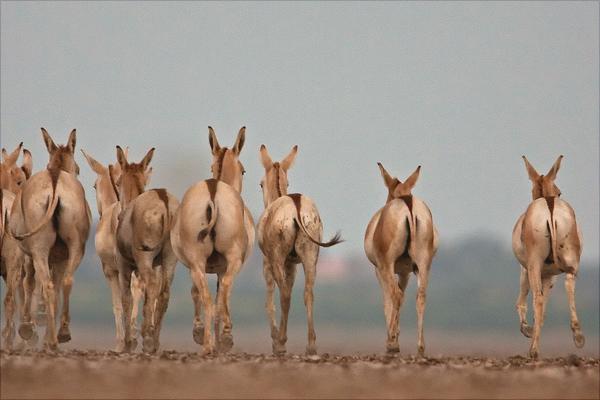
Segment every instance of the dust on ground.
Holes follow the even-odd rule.
[[[202,356],[197,353],[165,350],[153,355],[141,353],[123,354],[107,351],[73,349],[54,352],[29,350],[8,352],[0,351],[0,394],[3,399],[12,398],[466,398],[598,398],[600,394],[600,359],[593,357],[568,356],[533,360],[520,356],[497,358],[465,356],[438,357],[395,356],[377,354],[363,355],[321,354],[317,356],[309,356],[289,354],[281,357],[263,354],[236,353],[213,356]]]

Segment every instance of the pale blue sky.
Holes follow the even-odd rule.
[[[293,144],[299,144],[299,154],[290,175],[290,191],[311,195],[320,208],[326,238],[340,228],[348,242],[326,251],[336,254],[361,253],[364,230],[372,214],[384,203],[386,194],[375,162],[379,161],[402,180],[420,163],[424,168],[414,193],[429,204],[444,243],[467,236],[491,234],[509,246],[513,224],[530,200],[530,185],[520,156],[525,153],[540,172],[546,172],[559,154],[565,155],[557,184],[576,211],[584,234],[586,259],[597,259],[599,238],[599,157],[598,2],[480,3],[476,2],[282,3],[149,3],[1,2],[1,133],[2,145],[12,149],[21,140],[33,151],[36,171],[48,161],[39,128],[44,125],[58,142],[64,142],[71,128],[78,128],[78,145],[103,162],[115,159],[114,145],[130,145],[132,158],[141,158],[147,149],[156,145],[152,186],[165,186],[179,197],[194,182],[208,177],[210,160],[206,126],[213,125],[223,145],[231,145],[240,126],[247,125],[247,140],[241,158],[246,168],[243,196],[257,219],[263,206],[258,184],[263,172],[258,157],[259,145],[266,144],[275,160],[285,156]],[[82,157],[78,155],[88,199],[95,212],[93,175]]]

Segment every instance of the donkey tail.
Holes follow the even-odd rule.
[[[217,217],[217,211],[216,204],[211,200],[208,204],[206,210],[206,217],[209,221],[207,226],[201,230],[198,235],[198,241],[203,241],[210,233],[214,227],[216,223]]]
[[[302,221],[300,212],[301,208],[301,194],[292,194],[287,196],[293,199],[296,209],[296,216],[294,219],[303,232],[308,237],[310,241],[322,247],[330,247],[340,243],[344,241],[341,237],[341,232],[339,231],[327,242],[321,242],[313,238],[308,232]]]
[[[7,230],[8,234],[15,238],[17,240],[21,241],[39,232],[51,220],[57,207],[59,201],[59,197],[57,194],[56,186],[54,183],[53,187],[53,191],[45,214],[37,225],[33,229],[28,232],[20,234],[14,233],[9,229]],[[23,206],[22,199],[21,200],[21,207]]]

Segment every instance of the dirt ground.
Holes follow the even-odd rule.
[[[337,355],[324,353],[317,356],[289,355],[282,357],[260,354],[237,353],[204,358],[196,353],[165,350],[156,355],[136,354],[120,354],[109,351],[85,350],[66,350],[56,353],[28,350],[21,352],[0,352],[0,398],[295,398],[600,398],[600,362],[599,358],[571,356],[564,358],[551,358],[535,361],[519,356],[499,358],[458,357],[418,358],[413,356],[361,355]]]

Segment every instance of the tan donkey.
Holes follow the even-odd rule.
[[[584,346],[585,341],[576,312],[575,297],[575,279],[578,273],[583,244],[582,237],[573,209],[568,203],[560,198],[561,190],[554,184],[563,157],[561,154],[546,175],[540,175],[524,156],[523,157],[529,178],[532,182],[532,201],[525,212],[519,218],[513,230],[512,239],[513,252],[521,265],[520,292],[516,306],[519,316],[521,332],[528,338],[532,338],[529,354],[533,359],[539,356],[539,341],[544,319],[546,305],[557,275],[565,273],[565,286],[569,303],[572,334],[575,346],[579,348]],[[533,330],[527,323],[527,299],[530,288],[533,296],[534,320]]]
[[[378,163],[385,184],[388,189],[387,203],[371,219],[366,230],[364,245],[367,257],[375,267],[375,271],[383,292],[384,311],[387,328],[387,338],[386,347],[388,352],[399,352],[399,312],[403,302],[405,290],[411,273],[417,275],[418,286],[416,303],[418,330],[418,353],[423,356],[425,348],[423,332],[423,323],[426,300],[426,294],[431,264],[438,247],[438,234],[433,222],[432,215],[426,204],[411,193],[419,177],[420,166],[403,182],[391,177],[382,165]]]
[[[91,216],[82,185],[77,178],[79,168],[73,157],[76,143],[76,130],[72,131],[66,146],[57,146],[43,127],[42,133],[49,155],[49,162],[46,169],[33,175],[22,187],[21,191],[16,197],[9,223],[10,234],[20,241],[20,248],[32,258],[36,279],[41,285],[47,313],[47,320],[45,346],[56,350],[58,342],[62,343],[71,340],[70,327],[69,301],[74,272],[79,265],[83,256],[91,222]],[[33,326],[30,316],[26,314],[18,332],[24,340],[29,340],[33,335]],[[56,335],[55,319],[58,304],[57,296],[62,291],[63,297],[60,329]]]
[[[15,335],[14,314],[16,307],[16,294],[20,297],[22,307],[26,304],[23,286],[24,269],[32,270],[31,259],[22,252],[17,241],[9,235],[4,236],[4,231],[9,220],[13,203],[17,194],[26,180],[30,178],[32,171],[32,162],[31,153],[23,148],[23,162],[21,167],[16,164],[22,148],[22,142],[13,152],[9,153],[2,149],[3,160],[0,164],[0,223],[1,227],[0,236],[0,273],[6,284],[6,291],[4,301],[4,307],[5,326],[2,332],[4,349],[11,349]],[[28,284],[35,285],[31,271],[28,277]],[[37,338],[29,342],[35,344]]]
[[[131,286],[132,275],[135,271],[139,274],[140,290],[145,292],[142,329],[143,351],[153,353],[159,348],[160,332],[164,315],[167,309],[170,296],[170,288],[174,275],[177,260],[171,246],[170,233],[171,222],[179,205],[178,200],[164,189],[145,190],[150,174],[148,166],[153,156],[154,148],[149,151],[140,163],[129,163],[122,149],[117,145],[117,159],[121,168],[121,175],[116,184],[119,189],[119,203],[121,210],[118,216],[118,224],[116,232],[117,250],[117,266],[119,273],[122,306],[124,311],[124,332],[125,342],[122,350],[131,351],[135,349],[137,342],[132,327],[133,300]]]
[[[280,162],[273,162],[263,144],[260,149],[260,155],[265,174],[261,182],[265,209],[260,218],[257,229],[259,246],[264,255],[263,264],[263,272],[267,287],[266,308],[270,324],[273,351],[276,355],[286,353],[287,326],[292,290],[298,262],[303,264],[305,278],[304,299],[307,314],[308,336],[307,355],[316,354],[316,337],[313,318],[314,287],[316,275],[316,268],[320,247],[329,247],[342,242],[339,232],[328,242],[321,242],[323,226],[316,206],[310,198],[301,194],[287,194],[288,184],[287,172],[292,165],[297,153],[297,146]],[[279,329],[276,325],[274,297],[275,282],[279,288],[281,308]]]
[[[220,351],[229,351],[233,345],[232,326],[230,311],[230,298],[233,280],[251,253],[255,235],[253,219],[241,196],[243,168],[239,158],[245,139],[245,127],[241,128],[232,149],[220,146],[213,129],[209,126],[209,142],[213,156],[212,169],[213,178],[198,182],[187,190],[182,200],[172,231],[173,247],[179,260],[189,268],[193,283],[192,292],[195,308],[193,335],[195,341],[203,346],[204,354],[215,352],[215,339],[211,333],[213,317],[213,306],[206,275],[214,272],[218,277],[216,300],[217,308],[215,323],[215,334]],[[223,320],[223,330],[221,336],[220,325]],[[204,323],[200,317],[204,311]]]
[[[122,352],[125,348],[125,337],[124,318],[119,281],[119,271],[117,267],[117,252],[116,233],[118,222],[118,216],[120,212],[119,193],[116,183],[121,177],[121,165],[117,163],[106,167],[82,150],[85,157],[90,167],[97,175],[94,185],[98,211],[100,215],[99,221],[96,229],[95,242],[96,251],[101,261],[102,269],[111,290],[113,311],[115,322],[117,343],[114,351]],[[142,294],[138,277],[135,272],[131,278],[131,286],[133,306],[130,324],[131,325],[132,335],[136,336],[136,326],[138,305]],[[127,159],[127,147],[124,151],[124,155]],[[146,172],[149,176],[150,168]]]

